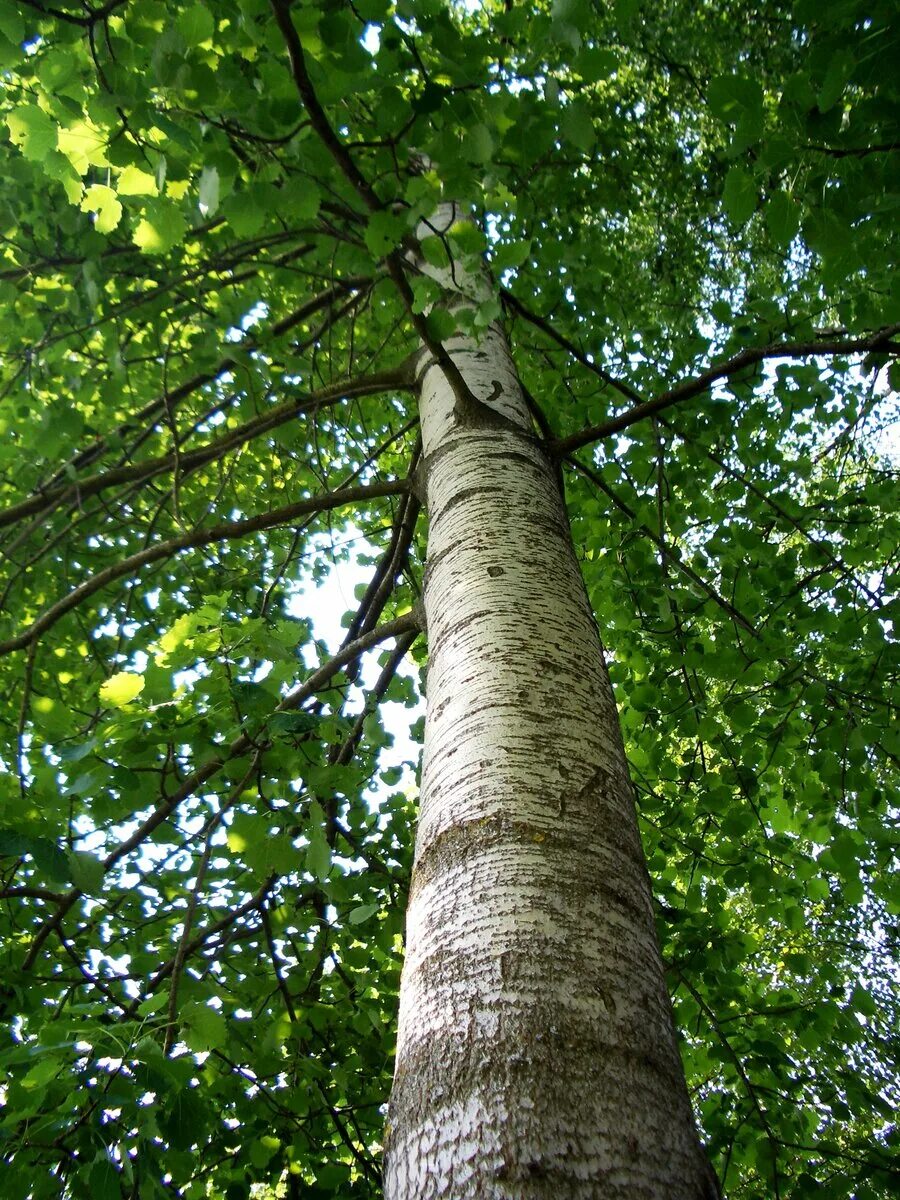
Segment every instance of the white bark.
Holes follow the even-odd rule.
[[[553,470],[535,436],[502,330],[493,326],[479,345],[457,338],[447,346],[479,405],[460,403],[437,364],[426,365],[422,378],[421,415],[430,534],[425,596],[429,646],[426,731],[419,824],[408,916],[396,1071],[385,1146],[386,1200],[586,1200],[704,1200],[717,1194],[694,1130],[655,935],[650,893],[614,701]]]

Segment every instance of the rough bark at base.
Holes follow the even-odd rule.
[[[420,815],[408,916],[396,1071],[385,1146],[386,1200],[587,1200],[706,1200],[717,1193],[693,1126],[656,939],[649,887],[613,697],[552,467],[535,439],[502,332],[494,327],[478,347],[459,338],[448,346],[473,395],[491,405],[461,408],[438,365],[427,366],[422,383],[421,414],[430,528],[425,597],[429,645],[426,728]]]

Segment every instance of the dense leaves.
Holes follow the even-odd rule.
[[[427,534],[409,480],[419,458],[411,356],[420,345],[504,319],[540,432],[557,451],[589,595],[610,653],[690,1087],[705,1139],[728,1195],[875,1200],[897,1190],[897,811],[897,360],[900,304],[895,274],[900,24],[888,0],[756,4],[564,0],[460,5],[439,0],[133,2],[0,4],[0,303],[3,315],[0,439],[0,892],[2,916],[0,1151],[7,1197],[376,1196],[415,812],[414,751],[391,745],[399,704],[421,738],[415,619]],[[451,314],[404,257],[416,226],[443,196],[473,205],[481,220],[421,242],[428,262],[491,260],[499,294]],[[355,555],[367,570],[340,647],[315,638],[316,584]]]

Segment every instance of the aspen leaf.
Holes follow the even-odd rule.
[[[119,1200],[122,1194],[121,1185],[122,1177],[111,1162],[104,1155],[102,1159],[98,1160],[91,1169],[89,1180],[90,1193],[93,1200]]]
[[[350,910],[347,918],[349,923],[354,925],[363,923],[368,920],[378,911],[378,904],[368,904],[364,905],[360,905]]]
[[[165,253],[183,239],[187,229],[187,224],[180,210],[172,203],[165,200],[158,200],[153,203],[146,216],[139,221],[132,239],[145,253],[156,255]]]
[[[119,175],[116,182],[116,190],[121,195],[157,195],[157,179],[152,175],[133,165],[128,165]]]
[[[143,690],[145,683],[143,675],[127,672],[121,672],[112,676],[101,685],[99,692],[101,702],[110,708],[121,708],[135,699]]]
[[[0,5],[0,31],[13,45],[18,46],[23,40],[25,36],[25,28],[22,16],[17,10],[15,5],[4,0]]]
[[[169,1000],[169,994],[166,989],[156,992],[140,1002],[137,1008],[138,1015],[145,1017],[153,1015],[166,1007]]]
[[[366,245],[372,254],[381,259],[392,251],[399,242],[403,235],[405,228],[405,223],[402,218],[385,211],[381,211],[373,214],[369,219],[365,234]]]
[[[321,806],[316,800],[310,804],[309,827],[307,832],[308,842],[306,861],[307,868],[314,877],[322,882],[327,878],[331,865],[331,849],[325,836],[324,827],[324,812]]]
[[[220,184],[218,170],[214,167],[204,167],[201,173],[199,184],[199,206],[204,215],[211,216],[217,211],[219,204],[219,192]]]
[[[103,865],[95,855],[89,853],[76,851],[68,851],[68,857],[70,870],[73,884],[82,891],[89,895],[95,895],[103,890],[104,870]]]
[[[46,1055],[27,1073],[22,1082],[23,1086],[27,1089],[36,1089],[44,1086],[52,1080],[63,1068],[63,1063],[59,1058],[51,1055]]]
[[[715,115],[725,122],[736,123],[743,113],[762,111],[763,95],[760,85],[754,80],[746,76],[733,74],[716,76],[710,81],[707,92],[709,106]]]
[[[187,1027],[186,1040],[191,1049],[198,1051],[204,1051],[221,1048],[227,1043],[228,1035],[225,1017],[219,1012],[204,1004],[196,1003],[182,1011],[181,1015]]]
[[[268,215],[265,203],[257,190],[236,193],[228,197],[222,204],[222,211],[233,231],[241,238],[251,237],[261,229]]]
[[[88,120],[77,120],[69,127],[59,128],[57,138],[59,150],[67,157],[79,175],[86,175],[91,166],[105,166],[109,164],[106,155],[106,133]]]
[[[785,192],[779,191],[768,199],[765,206],[765,222],[774,242],[780,247],[787,247],[799,229],[799,212],[795,204]]]
[[[560,121],[560,129],[567,140],[584,153],[588,153],[592,148],[595,142],[595,134],[590,113],[585,103],[578,98],[569,102],[563,111]]]
[[[207,1109],[199,1097],[197,1088],[183,1087],[175,1095],[166,1108],[157,1118],[161,1130],[172,1146],[179,1151],[186,1151],[204,1137],[208,1122]]]
[[[849,80],[855,65],[853,57],[847,49],[840,49],[833,54],[829,62],[822,85],[817,97],[818,109],[823,113],[828,112],[839,100]]]
[[[116,193],[110,188],[104,185],[94,184],[86,189],[82,198],[80,206],[82,211],[95,213],[94,228],[101,233],[109,233],[118,225],[122,215],[122,206],[116,197]]]
[[[489,161],[492,155],[494,148],[493,138],[488,127],[481,123],[477,123],[468,132],[465,145],[466,154],[470,161],[478,163],[485,163]]]
[[[492,265],[496,271],[501,272],[508,269],[520,267],[527,259],[531,251],[532,244],[531,239],[527,239],[501,245],[497,247],[492,260]]]
[[[727,214],[735,226],[740,227],[746,223],[755,210],[757,199],[757,190],[754,178],[741,167],[732,166],[727,173],[723,195],[723,201]]]
[[[35,104],[25,104],[16,108],[6,116],[5,120],[10,132],[11,139],[19,148],[25,157],[34,161],[41,161],[56,146],[57,128],[51,117]]]
[[[215,22],[212,14],[208,8],[201,4],[195,4],[181,12],[177,19],[177,29],[188,44],[193,46],[200,45],[211,37],[215,29]]]

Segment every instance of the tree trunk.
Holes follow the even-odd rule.
[[[535,436],[503,332],[495,325],[478,345],[457,337],[447,347],[475,399],[465,404],[434,360],[423,371],[420,409],[430,530],[424,599],[429,643],[426,729],[418,835],[408,914],[396,1070],[385,1140],[386,1200],[571,1198],[705,1200],[717,1193],[694,1128],[656,939],[651,898],[614,700],[553,468]]]

